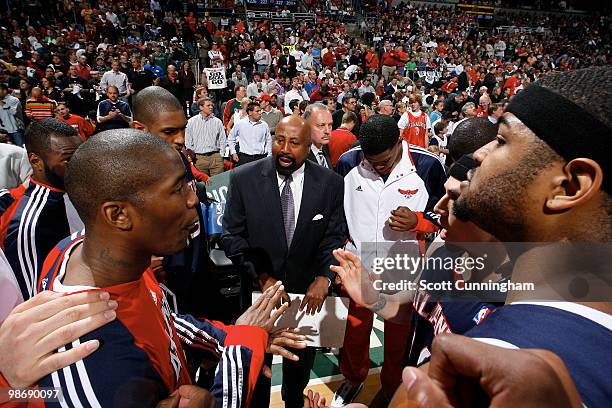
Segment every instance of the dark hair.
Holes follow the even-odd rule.
[[[548,76],[538,79],[536,84],[550,89],[579,106],[586,111],[608,126],[612,128],[612,100],[609,96],[608,92],[612,84],[612,69],[608,67],[597,67],[572,71]],[[596,99],[597,103],[593,103]]]
[[[359,139],[363,153],[367,155],[375,155],[392,148],[398,142],[400,134],[397,123],[391,116],[374,114],[360,126]]]
[[[183,109],[182,105],[174,95],[164,88],[157,86],[149,86],[138,92],[133,98],[132,104],[133,114],[133,120],[138,121],[146,125],[150,125],[156,121],[160,112],[172,112]]]
[[[33,121],[28,127],[25,133],[25,145],[28,153],[33,153],[40,157],[44,158],[46,153],[51,149],[50,140],[51,136],[62,137],[69,137],[78,136],[76,129],[64,122],[54,118],[47,118],[40,121]]]
[[[368,93],[364,93],[361,97],[361,103],[365,105],[367,105],[371,107],[375,99],[375,94],[370,92],[366,92]]]
[[[342,99],[342,103],[343,105],[349,102],[351,98],[352,99],[356,99],[354,95],[352,93],[348,93],[344,95]]]
[[[292,100],[291,100],[289,104],[289,109],[292,111],[294,111],[298,105],[300,101],[296,99]]]
[[[448,145],[449,155],[454,162],[464,155],[473,153],[481,147],[494,140],[497,134],[497,126],[492,123],[486,118],[470,118],[456,123],[452,134],[449,138]]]
[[[134,129],[128,128],[105,131],[95,135],[77,149],[68,164],[65,180],[66,190],[86,228],[90,228],[100,205],[107,201],[129,201],[136,204],[140,202],[139,198],[143,190],[160,179],[164,175],[156,168],[154,159],[163,156],[166,161],[169,156],[177,154],[173,147],[164,140],[149,133]],[[144,156],[148,160],[141,160]]]
[[[251,101],[253,102],[249,102],[247,105],[246,111],[249,112],[255,111],[254,110],[255,108],[260,106],[258,102]]]

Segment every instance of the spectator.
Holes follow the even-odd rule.
[[[93,134],[95,130],[95,126],[90,122],[90,120],[71,113],[65,102],[59,102],[55,110],[55,118],[61,121],[66,123],[71,126],[76,130],[83,141],[85,141]]]
[[[44,119],[53,117],[55,108],[57,104],[55,101],[48,98],[42,94],[42,90],[38,87],[34,87],[30,98],[27,101],[25,105],[25,114],[31,121],[39,121]]]
[[[259,44],[259,50],[258,48],[254,55],[255,62],[257,66],[257,72],[262,73],[269,69],[272,61],[272,58],[270,52],[266,47],[265,43],[262,40]]]
[[[357,121],[357,116],[351,111],[344,113],[342,120],[341,126],[331,132],[328,148],[332,167],[335,168],[338,160],[341,155],[350,149],[357,140],[357,138],[352,131]],[[389,102],[389,106],[393,107],[388,100],[385,102]]]
[[[78,59],[78,63],[75,65],[77,73],[77,75],[83,79],[83,80],[87,81],[91,80],[91,76],[90,74],[91,68],[88,64],[86,55],[82,54]]]
[[[375,88],[371,85],[371,81],[369,77],[364,79],[362,84],[358,89],[358,94],[360,98],[366,93],[375,93]]]
[[[409,108],[402,116],[398,122],[398,126],[401,132],[401,137],[410,144],[413,145],[427,148],[429,136],[431,132],[431,123],[429,117],[421,109],[421,100],[420,96],[411,95],[408,100]]]
[[[357,99],[353,95],[349,93],[344,96],[342,100],[342,108],[333,113],[333,129],[336,129],[340,127],[344,113],[351,112],[356,113],[357,105]],[[361,125],[361,118],[357,115],[357,121],[353,129],[353,133],[359,134],[359,130]]]
[[[10,141],[7,134],[0,132],[0,189],[11,189],[16,187],[25,181],[32,171],[28,158],[26,150],[22,147],[9,144]],[[0,285],[0,287],[4,289],[4,286]]]
[[[246,87],[238,84],[235,88],[235,97],[226,102],[223,114],[223,121],[224,125],[228,130],[228,134],[231,129],[231,127],[228,128],[229,123],[236,111],[240,111],[241,107],[241,102],[246,96]]]
[[[237,166],[261,159],[270,155],[272,139],[267,123],[261,120],[261,107],[255,102],[250,102],[247,106],[248,119],[235,124],[228,138],[228,143],[231,156]],[[237,152],[236,145],[238,139],[240,142],[240,152]]]
[[[294,56],[289,54],[289,48],[285,47],[283,50],[283,54],[279,57],[278,64],[279,70],[279,74],[286,77],[293,78],[295,75],[297,68],[297,64]]]
[[[147,87],[153,85],[157,78],[153,71],[145,69],[145,62],[144,57],[140,56],[133,56],[131,62],[132,66],[128,73],[129,92],[132,96],[138,93],[138,92]]]
[[[183,89],[184,89],[181,78],[180,78],[174,65],[170,64],[167,68],[167,75],[160,80],[159,85],[160,86],[167,90],[173,95],[180,101],[184,100],[183,99]]]
[[[292,110],[290,106],[290,102],[294,100],[300,101],[309,101],[310,99],[306,91],[302,88],[302,84],[298,77],[292,79],[291,83],[292,89],[285,94],[284,102],[285,106],[285,114],[291,114]]]
[[[251,98],[252,99],[259,98],[263,92],[263,84],[261,79],[261,75],[258,71],[253,74],[253,82],[250,83],[247,87],[247,97]]]
[[[378,105],[378,114],[389,116],[392,116],[394,112],[393,102],[389,100],[382,100]]]
[[[132,114],[129,105],[125,102],[119,99],[119,92],[116,86],[111,85],[106,88],[107,99],[101,101],[98,105],[96,118],[98,123],[98,131],[113,129],[128,128],[132,118]]]
[[[19,99],[9,94],[9,88],[5,83],[0,83],[0,128],[5,131],[13,144],[20,147],[24,146],[23,131],[22,107]]]
[[[235,86],[241,86],[245,88],[248,86],[248,82],[245,75],[242,71],[242,67],[240,65],[236,65],[235,70],[232,74],[231,78],[234,83]]]
[[[274,136],[276,127],[284,115],[276,108],[276,103],[275,99],[268,94],[264,94],[260,98],[260,104],[262,111],[262,121],[266,122],[270,130],[271,135]]]
[[[194,116],[188,120],[185,136],[185,147],[191,150],[195,153],[197,158],[196,167],[199,171],[210,176],[214,176],[224,171],[224,165],[222,156],[225,152],[226,140],[225,130],[220,119],[214,116],[213,111],[213,104],[210,98],[204,97],[197,102],[200,109],[200,114]]]
[[[100,84],[102,92],[106,92],[108,87],[113,86],[117,89],[119,97],[123,98],[127,96],[129,91],[127,75],[119,70],[119,60],[113,60],[111,64],[111,70],[104,73],[101,80]]]

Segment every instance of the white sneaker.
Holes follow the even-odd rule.
[[[363,387],[363,382],[357,386],[351,385],[349,381],[344,381],[334,395],[331,405],[332,408],[340,408],[345,406],[353,401],[357,396]]]

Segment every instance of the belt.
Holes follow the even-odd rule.
[[[218,151],[211,151],[213,152],[201,153],[196,153],[196,155],[209,156],[219,153]]]

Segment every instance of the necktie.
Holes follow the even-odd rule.
[[[285,179],[284,185],[281,194],[281,204],[286,238],[288,247],[290,247],[293,236],[295,228],[295,213],[293,196],[292,191],[290,184],[292,180],[292,176],[288,175]]]
[[[327,163],[324,156],[324,153],[321,151],[318,152],[318,157],[319,163],[320,165],[327,168]]]

